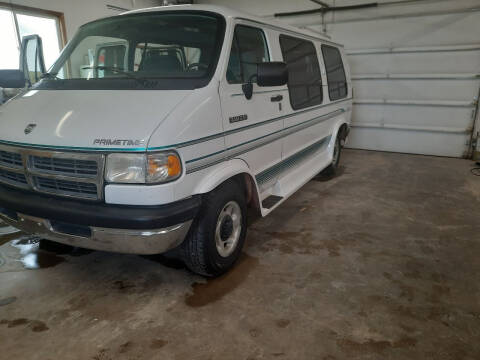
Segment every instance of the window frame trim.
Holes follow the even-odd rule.
[[[324,87],[322,71],[322,64],[318,55],[318,50],[316,45],[314,41],[307,39],[302,38],[297,36],[287,35],[284,33],[280,33],[278,37],[279,44],[280,50],[282,56],[282,60],[288,65],[286,61],[281,43],[281,37],[297,40],[303,41],[311,44],[314,48],[318,66],[321,84],[320,83],[321,95],[321,99],[319,103],[301,107],[297,108],[293,106],[292,101],[292,97],[290,91],[290,87],[287,82],[287,87],[289,94],[289,99],[290,105],[293,111],[297,111],[324,104],[325,97],[324,92],[323,86]]]
[[[20,44],[22,39],[21,39],[19,34],[18,23],[16,16],[17,14],[50,18],[55,18],[57,22],[60,52],[67,43],[67,34],[64,13],[56,11],[27,6],[9,3],[0,1],[0,9],[8,10],[12,12],[14,17],[15,23],[15,31]]]
[[[235,35],[238,27],[244,27],[254,29],[260,31],[262,35],[267,53],[268,57],[268,62],[272,61],[272,54],[269,42],[264,29],[261,27],[256,26],[237,22],[234,25],[232,33],[232,38],[230,42],[230,50],[228,56],[226,60],[226,64],[224,77],[226,84],[230,86],[241,85],[245,84],[245,82],[236,83],[232,83],[228,81],[227,77],[228,69],[232,52],[233,47],[233,43],[236,42],[240,53],[240,44],[238,40]],[[242,80],[244,80],[243,67],[241,67]],[[253,85],[257,83],[256,81],[252,81]],[[239,58],[240,64],[241,62]]]

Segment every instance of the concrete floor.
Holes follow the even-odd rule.
[[[320,178],[312,181],[267,218],[257,220],[250,228],[244,255],[236,268],[223,278],[207,281],[191,274],[174,263],[168,264],[160,257],[142,257],[98,252],[76,251],[65,256],[37,251],[35,238],[18,235],[3,238],[0,250],[0,359],[179,359],[410,359],[480,359],[480,178],[470,174],[471,161],[350,150],[344,152],[341,175],[328,181]]]

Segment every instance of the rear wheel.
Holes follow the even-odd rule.
[[[340,131],[335,141],[334,147],[334,151],[332,161],[330,165],[322,171],[322,175],[330,176],[334,176],[335,175],[339,165],[341,153],[342,143],[342,137],[340,133]]]
[[[243,188],[236,181],[230,180],[204,196],[202,207],[193,223],[189,233],[181,246],[182,259],[190,270],[201,275],[214,277],[223,274],[231,268],[239,257],[246,237],[247,215],[245,195]]]

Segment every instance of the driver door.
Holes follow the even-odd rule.
[[[224,130],[226,134],[225,139],[228,156],[232,158],[241,158],[246,162],[254,174],[258,174],[279,162],[281,158],[282,144],[281,140],[271,141],[270,135],[283,129],[283,120],[270,121],[282,115],[282,109],[279,101],[282,90],[277,87],[259,87],[256,83],[257,63],[273,61],[271,50],[268,45],[267,31],[243,22],[236,25],[234,31],[228,65],[225,76],[220,85],[220,89]],[[253,96],[248,100],[242,89],[242,85],[250,81],[253,83]]]

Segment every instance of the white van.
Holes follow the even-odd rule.
[[[92,22],[81,27],[49,71],[45,73],[41,57],[41,40],[34,36],[23,40],[21,70],[0,70],[0,87],[23,87],[26,81],[34,84],[0,108],[0,218],[23,231],[55,242],[86,248],[136,254],[156,254],[175,249],[192,271],[208,276],[220,275],[232,267],[241,252],[246,234],[247,206],[266,216],[320,171],[334,172],[338,165],[341,148],[348,135],[352,104],[352,90],[349,71],[342,46],[314,34],[216,6],[187,5],[160,7],[134,11]]]

